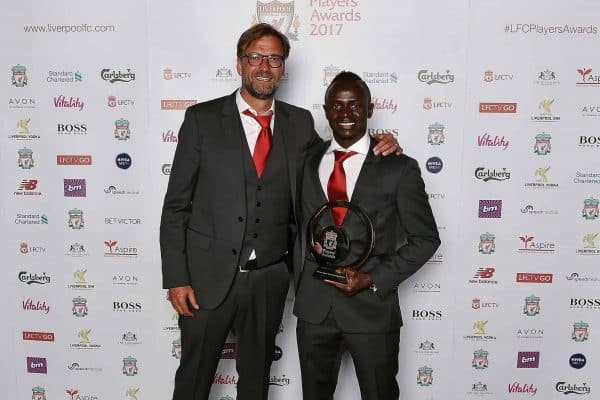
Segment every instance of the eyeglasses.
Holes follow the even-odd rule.
[[[279,55],[264,55],[257,53],[253,52],[251,53],[247,53],[239,58],[247,58],[249,65],[254,66],[259,66],[264,58],[266,58],[270,67],[274,68],[278,68],[282,66],[284,60],[283,56]]]

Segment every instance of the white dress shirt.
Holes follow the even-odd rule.
[[[348,151],[354,151],[356,154],[344,160],[343,165],[346,176],[346,185],[348,197],[350,201],[360,172],[365,159],[368,153],[370,145],[370,139],[369,135],[365,133],[361,139],[346,149],[339,145],[333,137],[329,147],[323,157],[319,166],[319,178],[324,192],[327,197],[327,187],[329,179],[334,167],[335,159],[334,150]]]

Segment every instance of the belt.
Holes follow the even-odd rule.
[[[256,259],[248,260],[244,266],[238,266],[239,273],[240,272],[249,272],[255,270],[263,269],[271,266],[281,262],[284,260],[284,257],[281,258],[271,263],[264,265],[259,266]]]

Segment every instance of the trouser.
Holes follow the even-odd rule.
[[[398,370],[399,331],[380,333],[351,333],[343,332],[337,325],[331,311],[325,320],[318,324],[312,324],[299,319],[297,326],[297,338],[301,369],[303,397],[306,400],[332,400],[336,388],[342,355],[344,346],[348,349],[353,360],[361,393],[361,400],[393,400],[399,398],[399,390],[396,378]]]
[[[210,310],[202,309],[194,310],[194,317],[179,317],[179,324],[181,335],[181,356],[180,365],[176,373],[173,400],[207,400],[224,344],[230,329],[236,336],[236,368],[238,373],[237,388],[237,400],[253,400],[268,399],[269,375],[275,347],[275,337],[280,326],[289,284],[289,273],[285,263],[278,263],[265,268],[246,272],[238,271],[231,288],[224,301],[217,308]]]

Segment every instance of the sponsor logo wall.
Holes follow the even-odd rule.
[[[7,398],[43,400],[169,399],[182,350],[177,317],[161,290],[158,230],[161,207],[185,110],[200,102],[230,93],[242,83],[235,66],[235,42],[240,32],[256,22],[270,22],[289,38],[292,48],[278,94],[282,100],[310,109],[321,136],[331,135],[322,108],[324,90],[338,72],[349,69],[359,74],[371,88],[374,116],[369,120],[368,133],[393,133],[408,155],[418,160],[443,244],[425,266],[398,288],[404,322],[398,376],[403,400],[590,398],[598,370],[592,350],[600,320],[599,283],[600,149],[600,62],[588,45],[598,40],[599,28],[573,10],[586,9],[586,15],[600,14],[600,6],[583,2],[549,5],[541,0],[476,2],[399,3],[389,0],[373,4],[364,0],[273,0],[180,4],[108,1],[96,4],[43,4],[23,14],[20,4],[10,3],[0,30],[10,40],[3,52],[4,100],[0,154],[3,171],[2,291],[8,327],[0,334],[8,350],[0,376]],[[298,399],[301,387],[290,293],[279,334],[269,381],[271,400]],[[210,400],[234,400],[239,377],[235,368],[236,336],[228,335],[215,376]],[[344,355],[336,398],[359,400],[360,394],[350,358]]]

